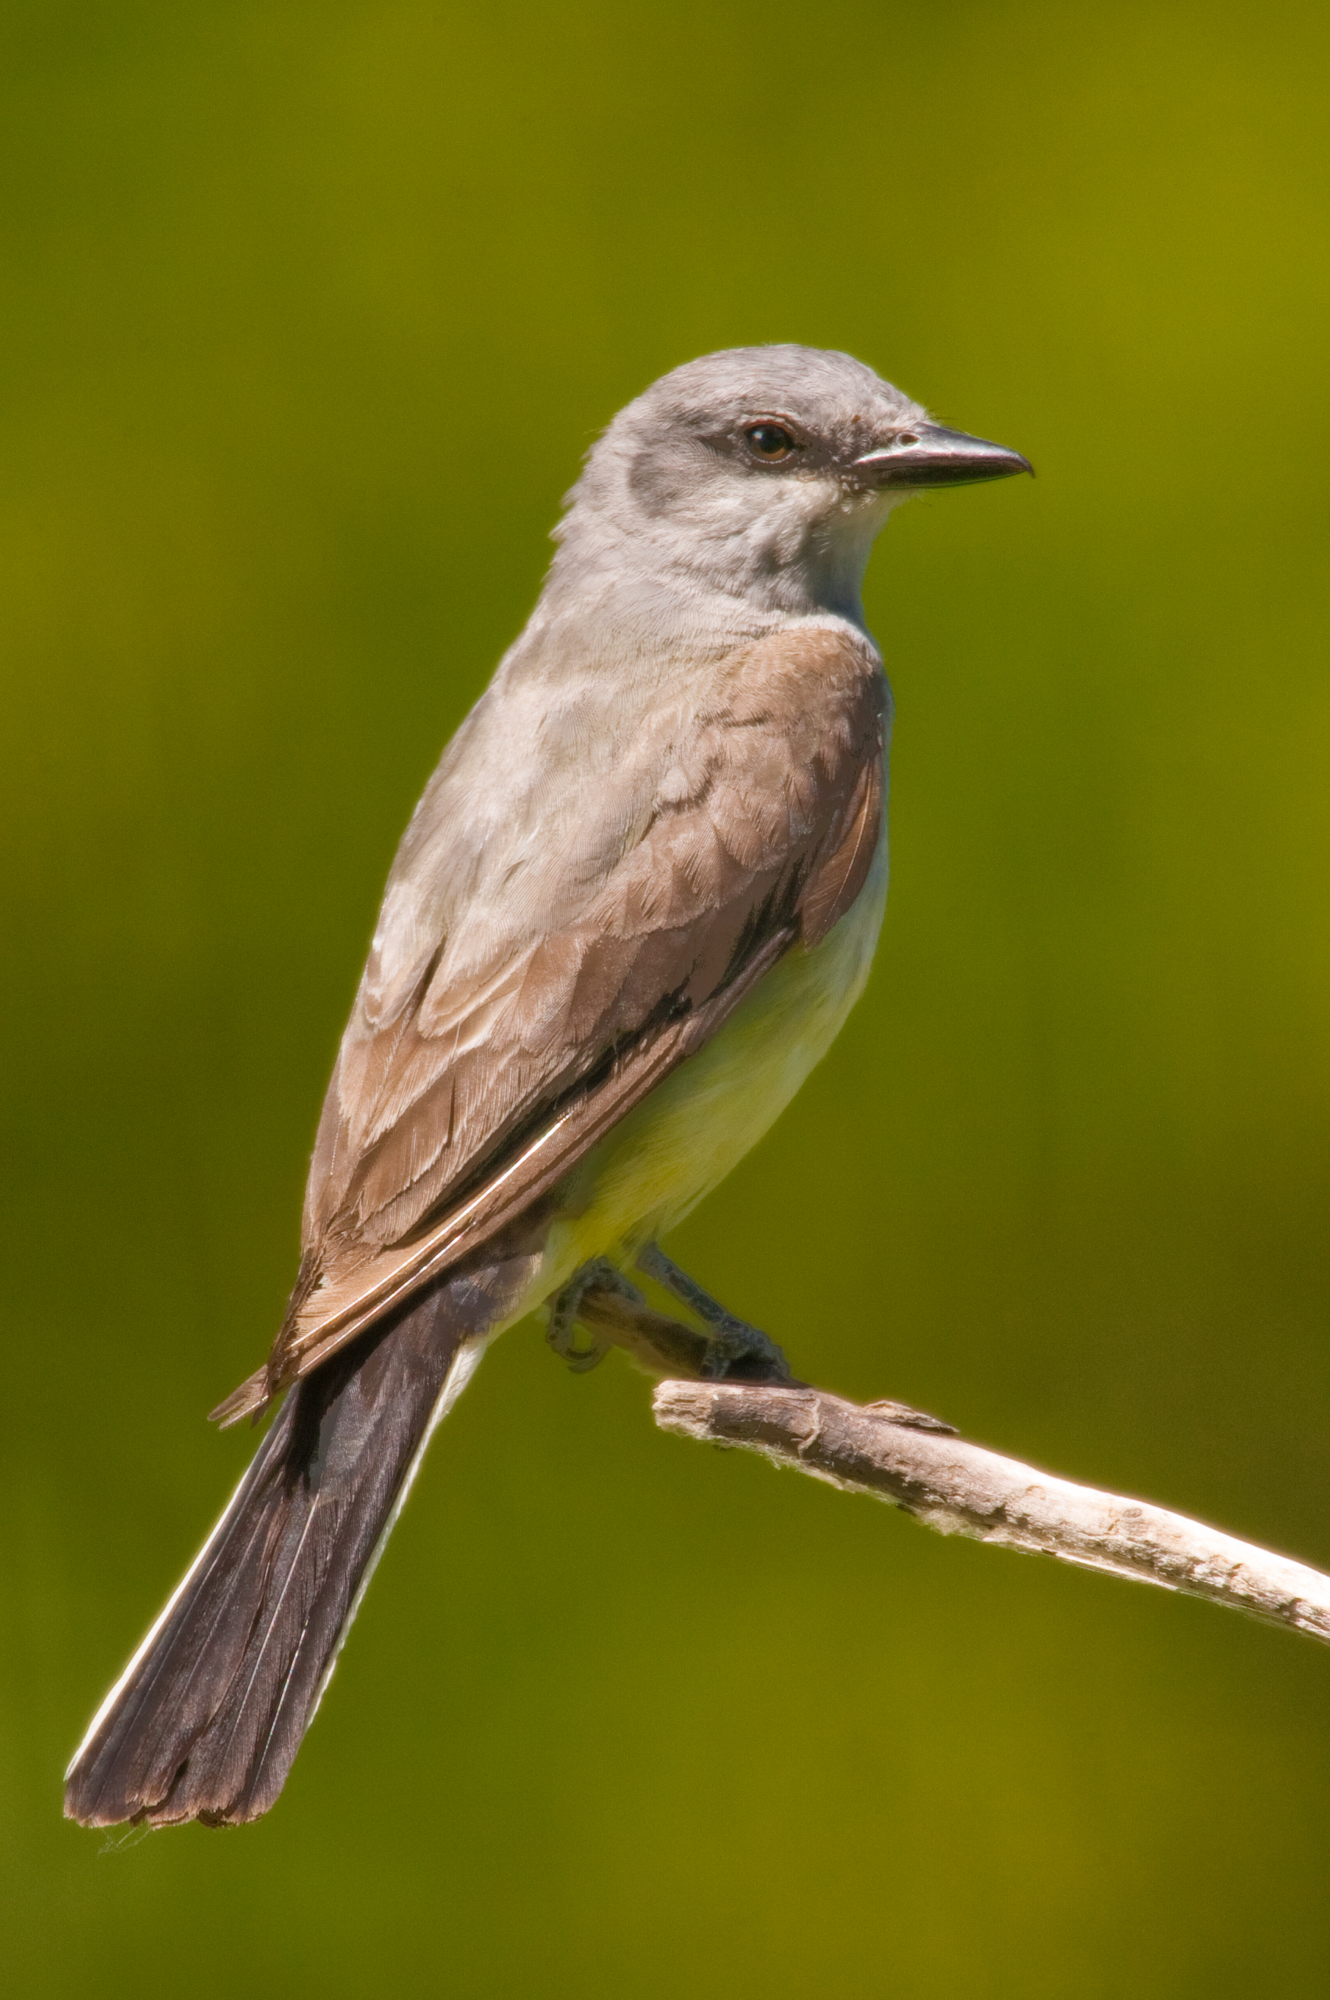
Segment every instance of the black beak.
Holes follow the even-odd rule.
[[[929,423],[917,423],[904,428],[898,440],[853,461],[853,468],[868,485],[907,489],[970,484],[1034,471],[1026,457],[998,444]]]

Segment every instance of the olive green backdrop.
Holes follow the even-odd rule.
[[[926,1534],[884,1509],[652,1431],[645,1382],[619,1361],[573,1379],[528,1325],[502,1343],[441,1435],[280,1807],[244,1832],[178,1831],[117,1848],[58,1819],[60,1766],[249,1454],[201,1417],[263,1355],[292,1277],[306,1149],[391,852],[423,779],[537,592],[559,499],[596,429],[661,370],[722,344],[792,338],[856,352],[954,422],[1028,451],[1039,479],[915,503],[875,556],[868,603],[898,694],[892,901],[875,983],[844,1039],[773,1137],[674,1241],[685,1261],[829,1387],[911,1399],[1001,1446],[1330,1563],[1330,671],[1327,666],[1327,25],[1312,5],[772,4],[366,4],[366,0],[10,0],[1,29],[3,225],[4,1030],[2,1944],[21,1995],[792,1996],[830,1990],[922,2000],[1311,1993],[1329,1976],[1330,1655],[1210,1608]]]

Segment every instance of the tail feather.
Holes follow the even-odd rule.
[[[432,1429],[469,1378],[514,1288],[512,1267],[459,1276],[338,1354],[290,1393],[217,1527],[93,1723],[67,1774],[65,1813],[88,1826],[140,1820],[161,1826],[195,1818],[214,1825],[252,1820],[270,1807],[282,1787]]]

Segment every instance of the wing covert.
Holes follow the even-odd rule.
[[[215,1414],[230,1422],[300,1375],[538,1200],[640,1098],[709,1037],[777,958],[798,941],[815,946],[859,894],[876,846],[881,819],[887,691],[875,654],[845,631],[820,626],[781,631],[720,660],[658,761],[648,809],[569,920],[531,933],[460,978],[449,964],[446,938],[418,940],[424,962],[407,994],[386,1014],[375,1006],[372,959],[327,1092],[311,1170],[300,1277],[269,1364]],[[385,898],[385,922],[420,905],[394,871]],[[610,797],[585,802],[587,814],[616,812]]]

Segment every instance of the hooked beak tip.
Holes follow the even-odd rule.
[[[854,460],[854,467],[875,487],[915,490],[931,487],[972,484],[1020,474],[1035,474],[1030,461],[1018,452],[993,442],[929,423],[916,423],[903,432],[899,440]]]

